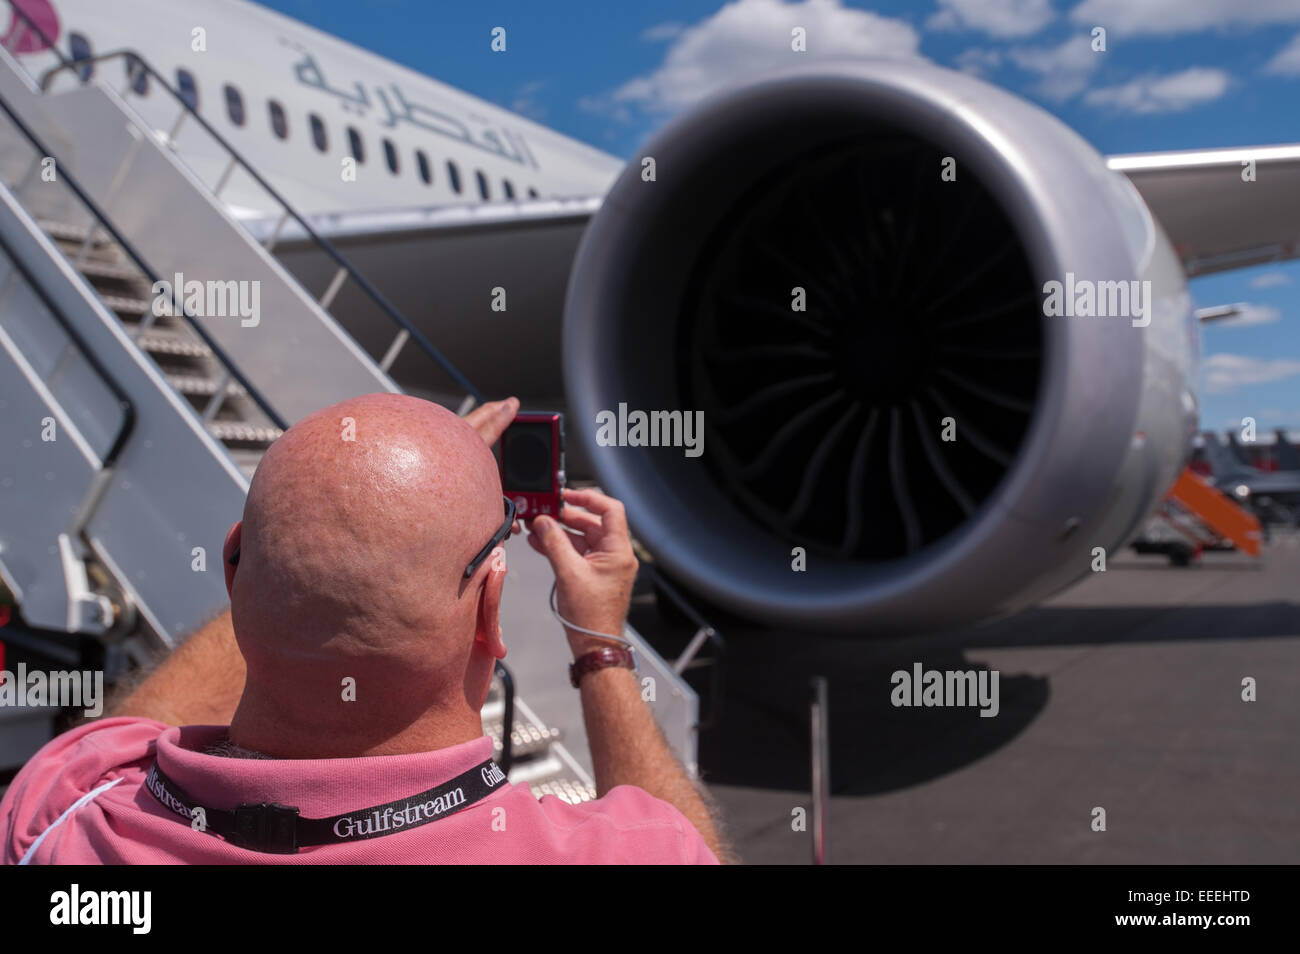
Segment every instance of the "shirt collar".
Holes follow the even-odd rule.
[[[232,809],[240,803],[274,802],[298,808],[305,817],[322,817],[392,801],[434,788],[492,757],[493,743],[487,736],[431,752],[397,755],[326,759],[244,759],[209,755],[203,750],[227,737],[227,726],[188,726],[167,728],[157,739],[157,761],[164,773],[193,800],[213,808]]]

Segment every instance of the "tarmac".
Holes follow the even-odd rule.
[[[725,685],[716,726],[700,731],[700,766],[736,852],[744,863],[811,863],[809,683],[818,675],[829,678],[831,796],[826,831],[830,863],[943,864],[1215,864],[1300,862],[1300,537],[1293,532],[1267,543],[1259,560],[1234,552],[1209,552],[1190,568],[1174,569],[1162,556],[1115,555],[1105,572],[1092,575],[1034,609],[984,625],[924,636],[866,640],[726,627]],[[977,707],[895,707],[893,673],[918,664],[929,670],[996,670],[999,674],[999,712],[982,718]],[[658,643],[652,609],[639,604],[631,622]],[[1255,701],[1244,701],[1246,679],[1254,680]]]
[[[720,692],[711,691],[707,669],[690,680],[700,693],[699,769],[736,855],[745,863],[809,864],[812,856],[809,685],[815,675],[829,682],[831,792],[826,832],[830,863],[941,864],[1215,864],[1300,862],[1300,532],[1267,543],[1258,561],[1236,552],[1206,554],[1190,568],[1172,568],[1163,557],[1120,553],[1098,572],[1032,610],[982,625],[922,636],[860,639],[752,628],[731,620],[716,620],[726,642]],[[590,769],[577,694],[567,684],[567,647],[544,605],[550,581],[545,561],[521,540],[509,542],[510,584],[528,595],[512,602],[505,629],[521,694],[548,724],[562,728],[565,747],[580,767]],[[998,672],[998,715],[982,718],[978,707],[895,706],[895,672],[922,670]],[[684,647],[692,628],[664,617],[643,578],[629,622],[669,661]],[[1255,680],[1255,701],[1243,701],[1243,679]]]

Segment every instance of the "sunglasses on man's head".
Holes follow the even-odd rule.
[[[511,535],[516,513],[516,508],[512,499],[503,496],[504,504],[505,518],[502,525],[489,541],[468,565],[464,573],[464,578],[469,579],[497,545],[508,539]],[[240,548],[238,546],[228,561],[230,565],[237,566],[240,558]]]
[[[508,497],[503,497],[505,509],[505,518],[502,525],[490,540],[468,565],[464,573],[466,579],[471,578],[480,565],[491,553],[495,547],[510,537],[516,514],[515,502]]]

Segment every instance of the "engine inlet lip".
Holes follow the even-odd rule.
[[[687,184],[701,174],[725,192],[735,175],[710,157],[771,141],[784,124],[818,111],[869,126],[887,115],[891,129],[928,141],[950,144],[1003,210],[1024,249],[1035,281],[1064,273],[1065,260],[1099,263],[1095,243],[1073,240],[1070,225],[1039,211],[1073,180],[1105,173],[1099,157],[1066,127],[1036,107],[976,79],[925,65],[850,63],[802,67],[714,99],[659,132],[620,176],[584,237],[570,280],[564,327],[565,376],[577,439],[584,442],[604,487],[629,502],[629,518],[643,542],[670,573],[691,582],[705,596],[744,613],[839,628],[850,618],[871,610],[884,621],[901,612],[918,586],[939,584],[952,595],[951,618],[962,618],[963,581],[979,580],[981,604],[1014,597],[1013,582],[989,577],[988,553],[1003,553],[1014,560],[1013,537],[1039,518],[1012,510],[1011,502],[1029,485],[1042,489],[1034,470],[1064,422],[1064,386],[1080,374],[1070,360],[1070,329],[1062,322],[1044,321],[1042,364],[1032,417],[1010,468],[977,513],[935,549],[877,565],[847,560],[797,579],[789,570],[789,546],[727,517],[723,497],[689,493],[676,483],[683,471],[667,459],[597,447],[593,429],[580,424],[625,394],[634,395],[638,387],[611,358],[636,339],[625,326],[661,324],[664,308],[650,310],[657,289],[676,283],[700,244],[699,224],[720,205]],[[1033,137],[1012,135],[1026,127],[1056,149],[1048,163],[1023,144]],[[640,156],[658,161],[658,183],[644,183]],[[661,263],[650,260],[663,245],[673,245]],[[772,560],[754,561],[756,553],[769,553]]]

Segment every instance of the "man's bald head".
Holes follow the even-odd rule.
[[[248,666],[250,684],[285,685],[316,671],[337,697],[338,675],[367,676],[398,691],[407,680],[444,693],[459,687],[474,637],[483,570],[466,584],[463,569],[502,524],[503,506],[497,466],[489,447],[473,428],[439,405],[403,395],[376,394],[347,400],[302,419],[273,444],[259,465],[247,497],[240,540],[241,558],[231,591],[234,628]]]

